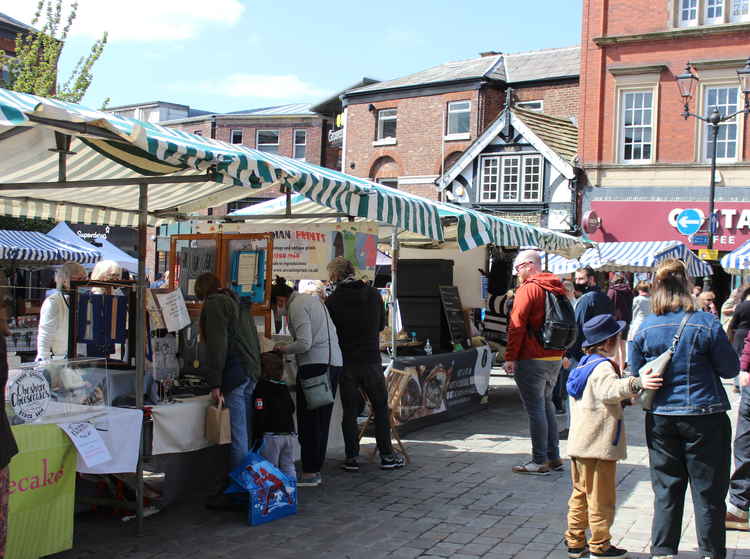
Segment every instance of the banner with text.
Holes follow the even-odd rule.
[[[353,263],[358,278],[373,280],[376,266],[378,225],[372,222],[297,225],[285,227],[281,221],[278,227],[248,223],[224,224],[222,230],[225,235],[233,233],[259,233],[271,231],[274,235],[273,274],[281,276],[289,280],[311,279],[328,280],[327,265],[333,258],[343,256]]]
[[[66,434],[56,425],[41,425],[37,424],[11,427],[20,452],[10,462],[9,491],[9,515],[6,557],[17,559],[34,559],[69,549],[73,546],[74,507],[77,452]]]

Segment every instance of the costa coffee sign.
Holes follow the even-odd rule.
[[[592,239],[598,241],[650,241],[673,240],[681,241],[695,249],[704,247],[691,244],[689,238],[678,231],[676,217],[685,209],[695,208],[704,219],[709,211],[707,201],[695,202],[649,201],[599,201],[593,200],[591,206],[601,220],[601,228],[590,235]],[[717,202],[715,208],[718,215],[718,229],[714,236],[714,247],[722,251],[732,251],[750,238],[750,203]]]

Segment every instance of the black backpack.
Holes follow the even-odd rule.
[[[545,318],[541,329],[538,334],[542,347],[549,350],[566,350],[574,344],[578,334],[578,330],[573,307],[566,296],[545,289]]]

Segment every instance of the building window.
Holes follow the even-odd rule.
[[[724,4],[725,0],[705,0],[705,14],[704,23],[710,24],[724,23]]]
[[[524,101],[516,102],[515,106],[528,110],[533,111],[537,111],[539,112],[543,111],[543,100],[535,100],[531,101]]]
[[[306,130],[294,130],[294,159],[303,160],[305,159],[306,149]]]
[[[750,20],[750,0],[731,0],[731,22],[741,22]]]
[[[705,87],[704,98],[705,115],[708,116],[716,107],[722,116],[733,113],[738,109],[738,103],[739,91],[737,87],[731,86],[723,87]],[[733,161],[737,159],[738,143],[738,126],[737,115],[728,121],[720,123],[717,137],[716,150],[717,159]],[[704,127],[704,160],[709,161],[712,153],[712,135],[711,126],[707,124]]]
[[[394,189],[398,189],[398,178],[379,178],[375,180],[377,183]]]
[[[233,129],[230,133],[230,142],[233,144],[242,144],[243,140],[243,131],[240,129]]]
[[[460,134],[467,134],[470,130],[470,101],[457,101],[448,103],[447,126],[447,135]]]
[[[397,109],[385,109],[383,110],[379,110],[377,116],[377,140],[381,140],[389,138],[396,139],[397,119]]]
[[[248,197],[235,201],[228,203],[226,210],[227,214],[231,213],[235,211],[240,210],[252,205],[267,201],[267,199],[263,198]]]
[[[698,0],[679,0],[679,26],[684,27],[697,25],[698,21]]]
[[[256,134],[256,146],[259,151],[273,153],[277,154],[279,149],[279,130],[258,130]]]
[[[480,202],[499,203],[542,202],[543,162],[541,155],[525,155],[523,156],[507,156],[487,157],[482,159]]]
[[[653,91],[649,90],[642,91],[623,91],[621,101],[620,148],[620,154],[621,162],[626,163],[649,162],[652,158],[652,137]]]

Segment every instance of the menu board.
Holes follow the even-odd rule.
[[[464,314],[457,286],[439,286],[439,290],[444,312],[451,338],[453,344],[461,344],[464,348],[468,347],[467,341],[469,337],[464,318]]]

